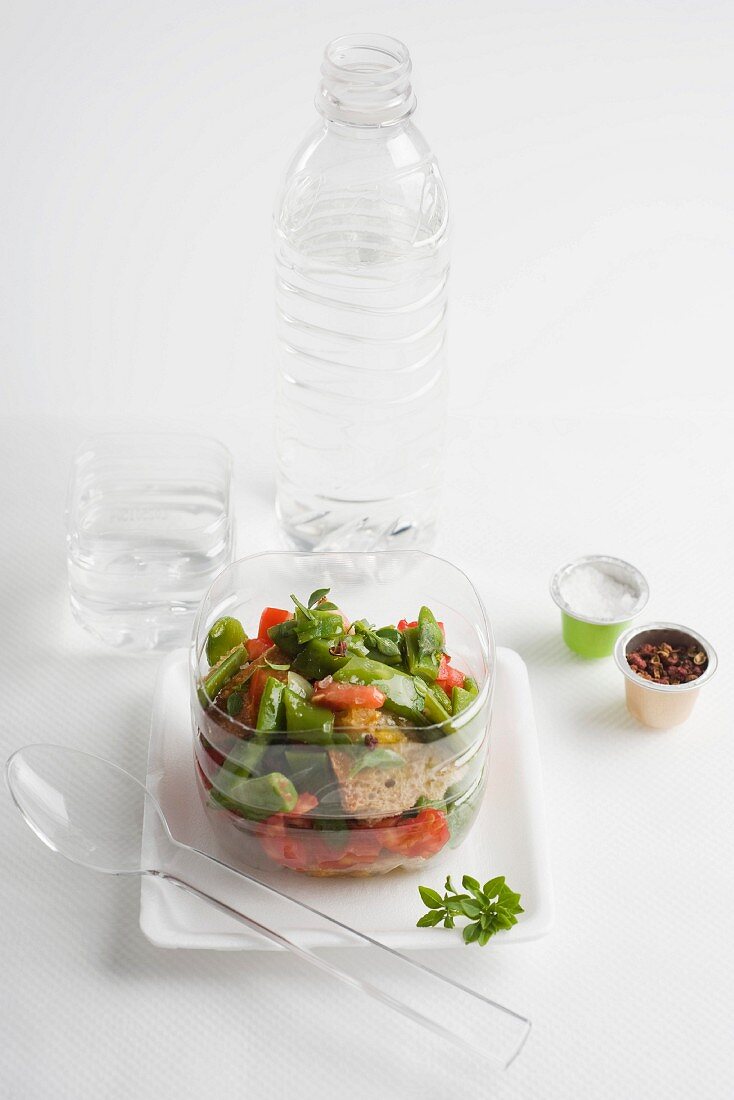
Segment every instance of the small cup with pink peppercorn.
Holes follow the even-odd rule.
[[[702,636],[688,628],[672,623],[659,622],[631,628],[620,636],[613,651],[616,663],[625,678],[626,701],[629,713],[647,727],[665,729],[681,724],[688,718],[702,686],[712,678],[717,666],[717,657],[714,649]]]

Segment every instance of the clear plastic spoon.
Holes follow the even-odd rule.
[[[505,1068],[519,1054],[529,1032],[531,1022],[517,1014],[263,882],[173,838],[157,800],[130,773],[95,755],[56,745],[36,744],[19,749],[7,761],[6,776],[11,795],[28,825],[46,845],[73,862],[101,872],[119,875],[151,875],[174,883],[325,972],[360,990],[441,1036]],[[193,884],[213,862],[237,889],[237,908]],[[322,935],[326,930],[341,947],[367,946],[369,950],[344,952],[323,951],[291,937],[294,912],[299,924]],[[153,867],[142,854],[143,813],[158,815],[161,825],[161,852]]]

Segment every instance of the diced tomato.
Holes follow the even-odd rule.
[[[268,857],[281,866],[298,871],[338,871],[367,865],[375,861],[383,845],[376,831],[359,827],[338,832],[335,837],[339,842],[336,846],[326,841],[322,832],[313,828],[311,822],[298,819],[298,815],[306,813],[318,803],[314,795],[302,794],[291,814],[275,814],[257,826],[257,830],[262,846]]]
[[[300,794],[294,808],[291,812],[292,815],[303,815],[307,813],[318,805],[318,799],[315,795],[305,792]]]
[[[258,667],[249,679],[246,700],[246,723],[252,727],[256,725],[258,710],[267,679],[275,673],[266,666],[264,667]]]
[[[365,685],[334,682],[330,676],[315,685],[315,691],[311,701],[315,705],[321,705],[333,710],[347,710],[354,707],[369,709],[378,709],[383,706],[386,696],[382,691],[371,685]]]
[[[368,828],[357,828],[346,831],[343,849],[334,848],[321,838],[322,847],[318,864],[318,870],[344,870],[357,866],[367,866],[375,861],[382,847],[382,843],[375,831]]]
[[[268,678],[273,678],[282,681],[287,681],[287,672],[280,669],[273,669],[267,665],[263,664],[254,671],[247,684],[247,693],[245,699],[245,722],[253,728],[256,724],[260,703]]]
[[[417,816],[406,819],[394,818],[392,827],[384,827],[389,823],[382,821],[380,830],[382,846],[390,851],[399,853],[407,858],[426,858],[440,851],[449,839],[449,830],[445,813],[433,808],[427,808],[419,812]]]
[[[199,730],[199,740],[205,754],[213,760],[217,766],[222,766],[225,761],[225,755],[214,747],[204,736]]]
[[[437,677],[436,683],[450,696],[454,686],[463,687],[466,676],[459,670],[450,666],[451,657],[443,653],[441,660]]]
[[[259,625],[258,634],[258,638],[269,645],[273,644],[272,643],[268,634],[268,629],[285,621],[292,617],[292,613],[286,610],[270,607],[266,607],[262,613]]]
[[[198,760],[196,760],[196,766],[199,778],[207,792],[211,790],[213,786],[211,781],[204,772]]]
[[[308,830],[298,830],[288,826],[286,814],[276,814],[268,818],[259,825],[257,830],[263,849],[271,860],[281,866],[300,871],[305,870],[309,864],[309,857],[306,846],[306,841],[310,834]]]
[[[259,638],[254,638],[247,641],[246,645],[248,657],[251,662],[255,660],[272,647],[272,642],[269,640],[265,642]]]
[[[312,822],[303,820],[303,816],[318,805],[318,799],[311,793],[301,793],[293,810],[289,814],[279,813],[268,818],[257,827],[257,832],[264,850],[270,859],[281,866],[298,871],[304,871],[317,867],[326,847],[318,834],[312,827]]]

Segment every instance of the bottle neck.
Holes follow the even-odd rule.
[[[326,48],[321,68],[322,79],[316,98],[317,109],[330,121],[363,127],[377,127],[395,124],[405,119],[415,110],[416,102],[410,80],[412,65],[407,47],[397,40],[384,35],[350,35],[334,39]]]

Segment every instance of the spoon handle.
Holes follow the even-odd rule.
[[[335,978],[361,991],[437,1034],[505,1069],[521,1050],[531,1026],[525,1018],[366,935],[207,854],[177,843],[177,848],[186,850],[183,874],[172,868],[151,872],[197,896],[279,946]],[[195,885],[190,879],[201,879],[196,864],[203,860],[216,864],[230,881],[216,890],[216,895]],[[330,945],[363,949],[337,952],[323,947],[326,932]],[[233,902],[224,901],[222,894]]]

